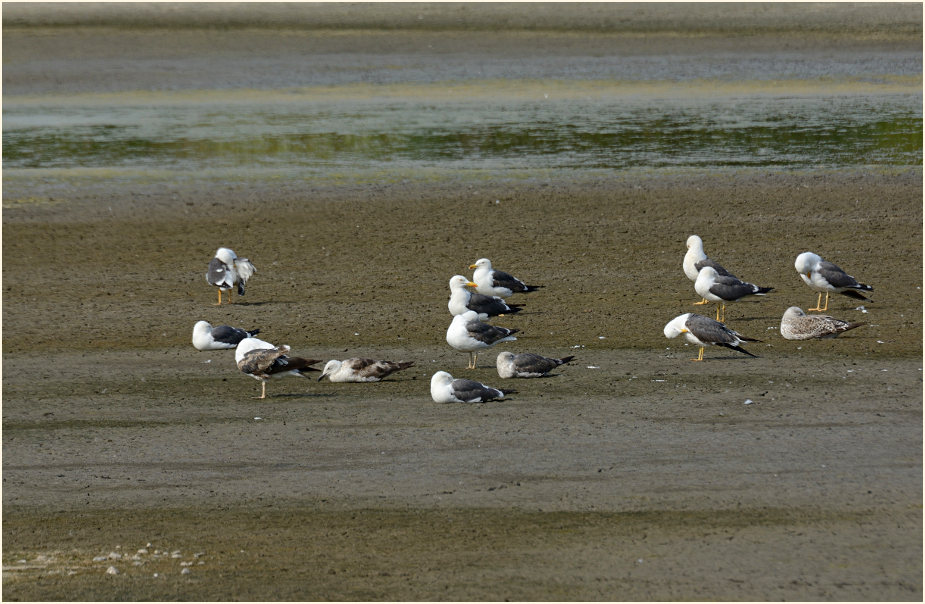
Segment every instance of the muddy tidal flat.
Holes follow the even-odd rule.
[[[413,5],[356,12],[342,5],[216,13],[210,6],[143,5],[50,14],[33,5],[4,5],[3,344],[3,599],[8,600],[922,600],[922,331],[921,10],[907,5],[845,5],[824,20],[815,8],[744,7],[726,20],[692,4],[684,26],[652,5],[576,5],[565,19],[539,9],[526,20],[521,6]],[[503,350],[576,358],[541,380],[500,380],[491,349],[468,371],[467,356],[446,346],[448,279],[482,256],[543,289],[509,299],[525,309],[492,322],[521,330]],[[198,352],[190,343],[192,325],[200,320],[262,330],[260,336],[313,360],[368,356],[416,363],[378,384],[338,384],[293,378],[269,381],[266,400],[255,400],[260,384],[236,370],[233,351]],[[708,313],[681,268],[686,238],[701,235],[708,253],[743,279],[775,288],[769,295],[728,305],[728,326],[759,341],[744,346],[758,358],[710,347],[696,363],[697,347],[663,336],[664,323],[684,312]],[[786,307],[810,308],[817,300],[793,269],[794,257],[807,249],[835,262],[874,290],[868,303],[835,295],[826,313],[865,325],[830,340],[787,341],[778,334]],[[226,244],[259,269],[235,303],[219,307],[203,273],[216,248]],[[438,369],[516,391],[502,401],[473,405],[432,403],[428,382]]]

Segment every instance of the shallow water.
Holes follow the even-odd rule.
[[[16,103],[4,109],[3,158],[4,168],[151,168],[201,172],[230,170],[250,172],[308,173],[351,169],[413,169],[491,170],[764,167],[806,169],[851,166],[908,166],[922,163],[921,94],[838,95],[812,94],[667,97],[615,93],[580,97],[531,93],[506,97],[502,88],[496,96],[473,95],[456,99],[430,99],[409,95],[378,99],[372,89],[369,97],[328,99],[281,99],[275,93],[248,100],[195,99],[191,101],[136,98],[106,102],[38,105]]]

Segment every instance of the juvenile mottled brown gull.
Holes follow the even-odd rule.
[[[265,389],[266,385],[266,380],[290,375],[305,377],[306,372],[320,370],[309,366],[322,361],[288,356],[291,347],[284,345],[276,347],[267,342],[252,337],[243,339],[236,348],[235,358],[238,369],[247,375],[261,381],[261,396],[256,398],[262,399],[266,397]]]
[[[490,325],[479,321],[477,313],[471,310],[454,317],[446,333],[446,341],[453,348],[460,351],[469,353],[469,363],[467,368],[472,369],[476,367],[478,351],[488,348],[499,342],[515,341],[514,332],[518,334],[519,330]]]
[[[550,358],[531,353],[514,353],[508,351],[500,352],[496,360],[497,372],[501,378],[531,378],[542,377],[555,368],[572,360],[574,356],[568,356],[561,358]]]
[[[753,357],[757,356],[739,347],[744,342],[757,342],[761,341],[746,337],[727,327],[723,324],[708,317],[692,313],[687,313],[677,316],[664,326],[664,333],[667,338],[674,338],[682,333],[689,342],[700,347],[698,357],[691,360],[702,361],[705,346],[714,345],[726,347]]]
[[[246,282],[257,270],[247,258],[238,258],[234,252],[228,248],[222,247],[217,250],[215,255],[209,264],[206,279],[208,283],[218,288],[218,305],[222,304],[222,291],[228,291],[228,303],[232,302],[232,292],[235,287],[239,295],[244,296]]]
[[[795,267],[804,282],[813,290],[819,292],[816,307],[807,309],[813,311],[827,311],[830,293],[839,293],[860,300],[868,301],[868,299],[857,290],[872,291],[872,286],[860,283],[836,265],[823,259],[817,254],[810,252],[803,252],[796,257]],[[825,293],[825,306],[822,305],[822,293]]]
[[[840,333],[862,326],[864,323],[857,322],[853,323],[837,319],[827,315],[807,315],[800,307],[792,306],[787,309],[783,315],[780,327],[780,333],[787,340],[805,340],[815,338],[836,338]]]
[[[721,275],[713,268],[705,265],[699,272],[697,279],[694,284],[695,291],[705,299],[717,303],[717,321],[725,321],[725,309],[726,303],[736,301],[750,295],[764,295],[774,288],[768,287],[762,287],[742,281],[733,276]]]
[[[225,325],[214,327],[204,320],[200,320],[194,326],[192,337],[192,342],[195,348],[201,351],[236,348],[239,342],[247,337],[251,337],[259,333],[260,329],[246,330]]]
[[[475,311],[478,315],[479,320],[484,321],[493,316],[502,316],[506,314],[513,314],[521,310],[522,305],[508,303],[498,296],[489,296],[470,291],[467,287],[477,287],[477,285],[461,275],[456,275],[451,278],[449,282],[451,293],[448,305],[450,313],[455,316],[470,310]]]
[[[543,286],[533,285],[527,285],[519,279],[505,272],[493,269],[490,259],[482,258],[468,267],[474,270],[472,281],[476,283],[478,292],[484,295],[506,298],[514,293],[525,293],[534,291]]]
[[[692,281],[696,281],[701,268],[708,266],[714,268],[719,275],[736,277],[735,276],[705,254],[702,239],[697,235],[690,235],[686,241],[687,251],[682,262],[682,267],[688,278]],[[699,302],[693,304],[698,305],[702,305],[710,303],[705,297]]]
[[[491,387],[476,381],[465,379],[454,379],[452,375],[445,371],[438,371],[432,377],[430,386],[432,399],[437,403],[451,403],[455,402],[472,403],[482,403],[497,399],[503,399],[506,394],[513,393],[513,390],[504,390]]]
[[[407,361],[396,362],[384,360],[376,360],[368,358],[349,358],[344,360],[329,360],[323,369],[318,381],[326,377],[332,382],[377,382],[393,373],[413,366],[413,362]]]

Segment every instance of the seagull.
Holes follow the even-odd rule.
[[[735,276],[706,255],[703,246],[703,240],[697,235],[690,235],[686,241],[687,250],[682,263],[683,269],[688,278],[692,281],[696,281],[701,268],[708,266],[712,267],[721,276]],[[702,298],[701,302],[693,303],[696,305],[704,305],[710,303],[706,298]]]
[[[677,316],[664,326],[664,333],[667,338],[673,338],[681,334],[691,343],[700,347],[699,356],[692,361],[702,361],[705,346],[710,345],[723,346],[743,353],[753,357],[757,356],[739,347],[744,342],[758,342],[761,341],[743,336],[723,324],[708,317],[692,313],[687,313]]]
[[[462,275],[454,275],[449,282],[451,293],[448,305],[450,313],[455,316],[470,310],[475,311],[478,315],[479,320],[484,321],[493,316],[502,316],[506,314],[513,314],[520,311],[523,305],[519,304],[508,304],[501,298],[497,296],[489,296],[469,291],[468,287],[477,287],[476,283],[470,281]]]
[[[225,325],[214,327],[203,319],[194,324],[192,339],[194,347],[200,351],[226,349],[235,348],[241,340],[256,335],[261,329],[246,330]]]
[[[276,347],[269,343],[253,337],[242,339],[236,349],[235,358],[238,369],[253,378],[261,381],[262,390],[259,399],[265,399],[265,395],[266,379],[291,375],[306,377],[305,372],[320,370],[309,366],[322,361],[287,356],[290,350],[290,346],[284,345]]]
[[[236,288],[239,295],[243,296],[245,292],[245,283],[257,270],[247,258],[238,258],[232,249],[220,247],[209,264],[206,279],[208,283],[218,288],[218,307],[222,302],[222,291],[228,291],[228,303],[232,302],[232,290]]]
[[[853,277],[847,274],[835,264],[824,260],[816,254],[811,252],[804,252],[796,257],[795,268],[803,280],[810,288],[819,293],[816,307],[807,309],[813,311],[827,311],[830,293],[839,293],[859,300],[870,301],[856,290],[872,291],[874,287],[860,283]],[[822,296],[825,292],[825,306],[822,306]]]
[[[460,351],[469,353],[469,360],[468,369],[476,368],[477,357],[478,351],[489,347],[499,342],[515,341],[517,338],[512,335],[520,330],[494,326],[479,321],[477,313],[471,310],[454,317],[446,333],[446,341],[453,348]]]
[[[787,340],[805,340],[815,338],[835,338],[841,333],[862,326],[863,323],[851,323],[826,315],[807,315],[800,307],[792,306],[787,309],[783,315],[780,327],[780,333]]]
[[[393,373],[413,366],[413,362],[402,361],[398,362],[365,358],[351,358],[343,360],[331,360],[327,362],[318,381],[327,376],[331,382],[376,382]]]
[[[522,281],[505,272],[492,269],[491,261],[486,258],[482,258],[469,266],[470,269],[475,269],[472,280],[477,284],[477,291],[484,295],[506,298],[516,292],[526,293],[534,291],[543,286],[528,286]]]
[[[705,266],[700,271],[694,285],[695,291],[705,299],[717,303],[716,321],[725,321],[725,303],[739,300],[749,295],[764,295],[774,288],[768,287],[762,287],[742,281],[735,277],[719,275],[715,269],[709,266]],[[720,307],[722,307],[722,318],[720,312]]]
[[[531,378],[542,377],[555,368],[572,360],[574,356],[568,356],[561,358],[549,358],[531,353],[521,353],[515,354],[508,351],[500,352],[496,360],[497,371],[501,378]]]
[[[434,402],[441,403],[463,402],[468,403],[482,403],[497,399],[503,399],[506,394],[510,394],[516,391],[497,389],[473,380],[463,379],[455,379],[447,371],[438,371],[431,378],[431,395]]]

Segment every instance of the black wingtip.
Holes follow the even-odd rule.
[[[738,346],[727,344],[722,344],[725,346],[729,348],[740,352],[752,357],[757,358],[758,358],[757,355],[753,354],[746,350]]]
[[[865,301],[870,301],[870,299],[861,294],[855,290],[850,289],[839,293],[852,298]]]
[[[261,332],[259,328],[256,328],[251,330],[247,330],[246,332],[248,335],[248,337],[252,337],[257,334]]]

